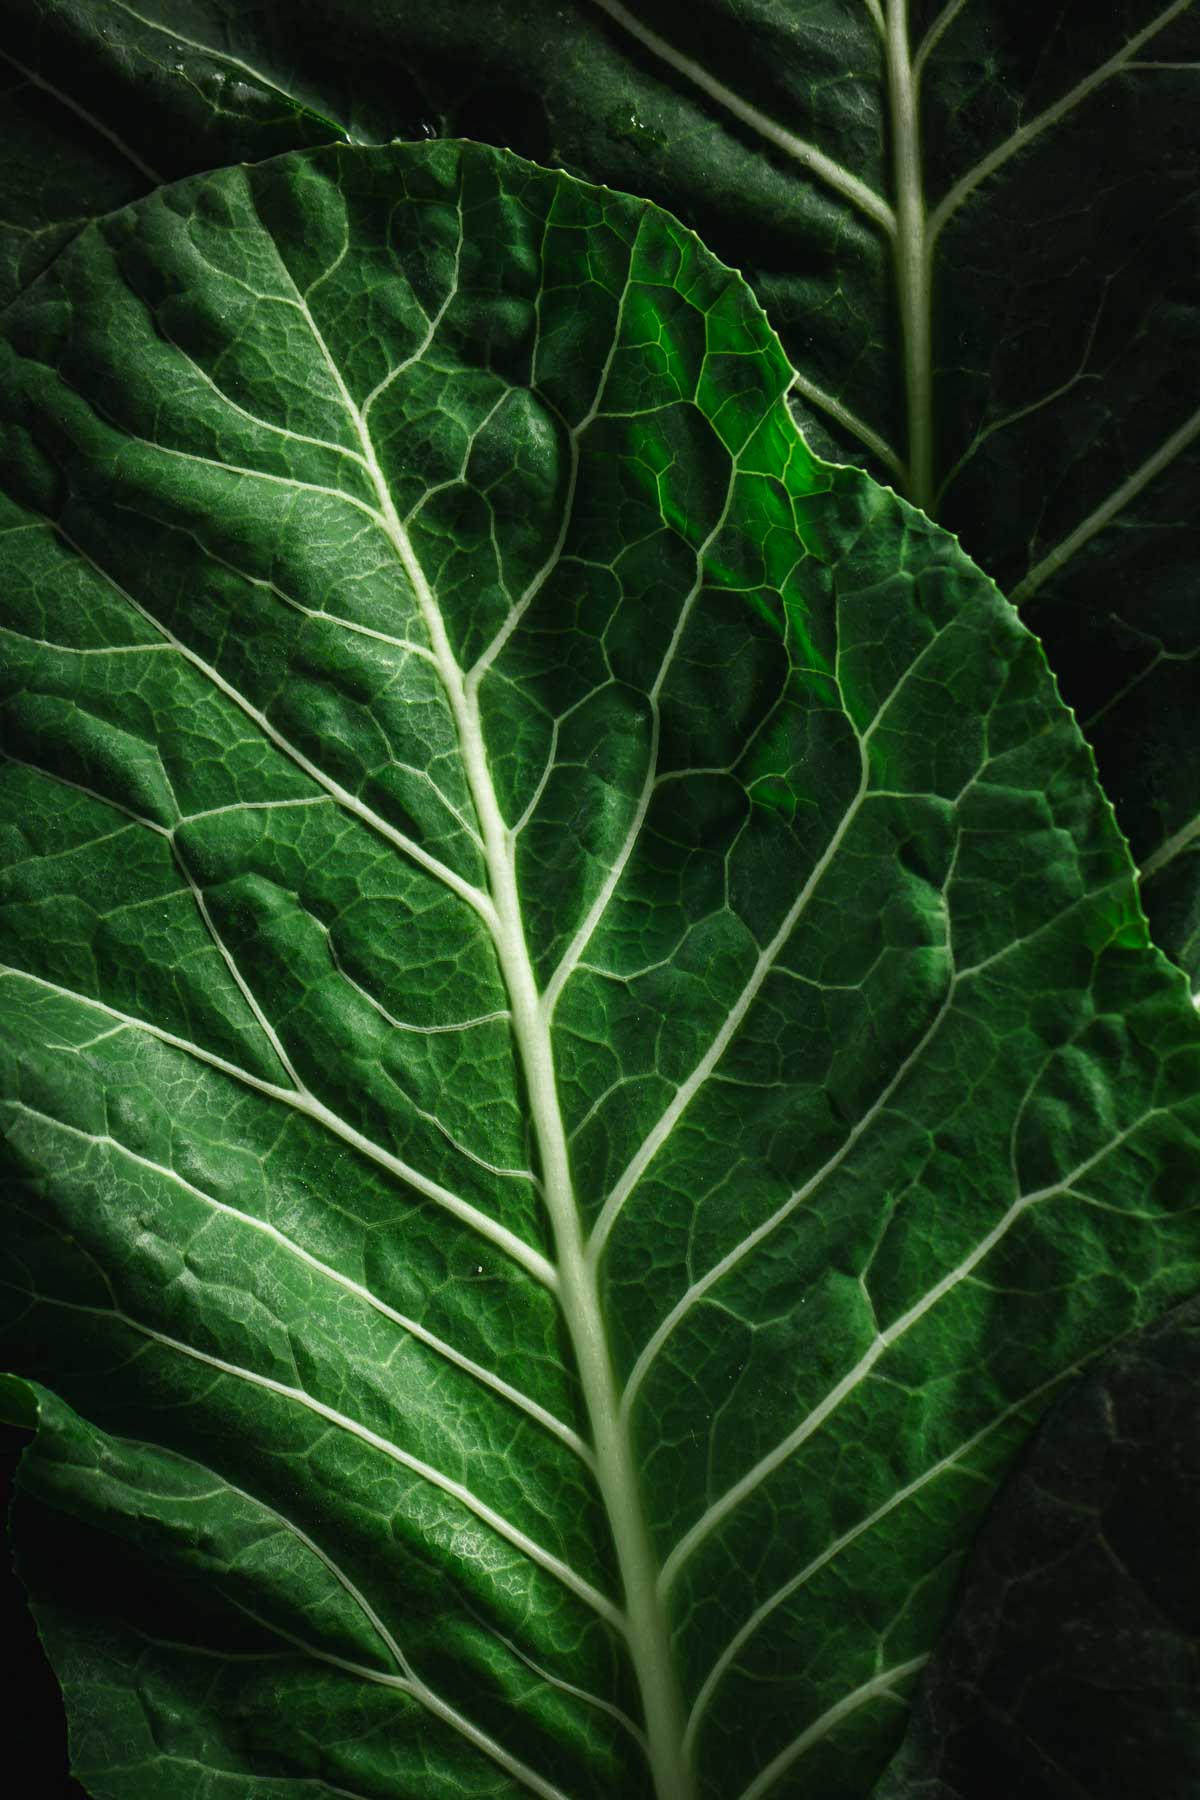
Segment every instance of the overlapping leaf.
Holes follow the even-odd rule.
[[[1120,1344],[1051,1410],[1018,1470],[1009,1477],[972,1550],[952,1625],[925,1676],[906,1741],[873,1800],[982,1800],[982,1796],[1018,1794],[1027,1800],[1137,1800],[1147,1793],[1184,1800],[1200,1778],[1200,1738],[1195,1701],[1200,1682],[1200,1571],[1195,1554],[1195,1522],[1200,1491],[1200,1305],[1193,1299]]]
[[[747,270],[798,371],[797,402],[814,444],[872,468],[946,523],[1027,613],[1100,756],[1101,771],[1146,878],[1144,898],[1161,942],[1194,971],[1200,927],[1200,818],[1190,722],[1199,698],[1196,488],[1199,467],[1196,88],[1200,19],[1192,0],[1065,0],[1031,9],[984,0],[709,0],[622,5],[619,0],[457,0],[447,8],[396,0],[227,7],[218,0],[15,0],[5,44],[35,87],[24,95],[39,152],[22,155],[25,131],[10,137],[25,208],[10,239],[26,270],[38,266],[63,233],[36,226],[39,207],[52,225],[167,176],[316,141],[336,130],[374,141],[438,130],[497,142],[670,205],[729,263]]]
[[[97,1796],[281,1797],[300,1779],[370,1800],[441,1794],[862,1796],[902,1727],[904,1695],[935,1640],[959,1553],[1010,1454],[1065,1373],[1196,1281],[1197,1032],[1183,982],[1147,947],[1129,862],[1036,643],[947,535],[863,475],[814,462],[788,413],[789,367],[746,286],[656,208],[473,146],[309,152],[181,183],[83,233],[9,313],[1,379],[6,668],[5,1083],[14,1173],[2,1352],[42,1409],[28,1491],[72,1520],[44,1627],[76,1706],[78,1762]]]

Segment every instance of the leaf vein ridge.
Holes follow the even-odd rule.
[[[134,9],[126,0],[108,0],[117,9],[152,30],[170,38],[172,42],[185,45],[231,67],[236,68],[256,82],[272,90],[293,105],[307,110],[306,103],[297,96],[289,93],[274,79],[230,52],[202,42],[184,34],[174,25],[168,28],[160,21],[147,17]],[[349,137],[349,133],[344,126],[337,124],[337,129]],[[155,177],[156,185],[161,185],[161,177]]]
[[[886,1329],[878,1332],[867,1351],[788,1435],[720,1496],[678,1541],[663,1564],[660,1578],[664,1591],[669,1589],[686,1560],[732,1511],[788,1459],[862,1383],[889,1349],[975,1270],[1029,1209],[1072,1190],[1073,1184],[1155,1116],[1153,1108],[1110,1139],[1063,1178],[1044,1188],[1018,1195],[970,1253],[944,1275]]]
[[[1033,598],[1037,591],[1116,516],[1168,465],[1200,436],[1200,409],[1198,409],[1172,434],[1022,579],[1011,592],[1012,603],[1018,606]]]
[[[491,909],[487,895],[386,820],[381,815],[331,777],[286,738],[269,719],[216,670],[166,627],[106,570],[94,561],[55,521],[46,520],[71,547],[144,621],[252,722],[284,754],[340,806],[399,849],[406,857],[464,901],[487,924]]]
[[[391,1306],[362,1283],[306,1250],[303,1245],[273,1224],[204,1190],[170,1167],[129,1148],[110,1133],[97,1134],[72,1125],[22,1100],[9,1102],[10,1109],[46,1123],[57,1130],[113,1152],[172,1183],[209,1208],[265,1236],[316,1273],[350,1293],[402,1330],[531,1418],[566,1445],[589,1469],[594,1465],[593,1453],[579,1434],[550,1411],[501,1376],[472,1359],[418,1321]]]
[[[889,233],[895,230],[895,215],[890,205],[862,180],[820,149],[786,130],[708,73],[698,61],[685,55],[643,23],[618,0],[592,0],[597,6],[667,65],[693,83],[745,125],[790,156],[854,206],[856,210]]]
[[[928,235],[931,246],[949,220],[975,189],[1045,130],[1068,114],[1099,86],[1128,66],[1140,48],[1192,5],[1192,0],[1174,0],[1101,65],[1033,119],[1019,127],[960,178],[937,205],[929,219]]]
[[[168,1047],[188,1055],[265,1096],[311,1118],[383,1168],[504,1253],[542,1285],[553,1291],[557,1284],[556,1272],[550,1261],[507,1228],[364,1135],[305,1090],[298,1091],[270,1083],[225,1058],[171,1032],[92,997],[11,965],[0,964],[0,975],[30,983],[117,1021],[120,1025],[143,1031]]]
[[[743,1623],[713,1664],[694,1700],[687,1727],[688,1742],[694,1744],[702,1718],[720,1683],[741,1650],[768,1617],[811,1580],[821,1569],[898,1507],[949,1470],[958,1466],[994,1432],[1025,1409],[1048,1395],[1086,1366],[1091,1359],[1085,1356],[1012,1403],[958,1445],[895,1492],[876,1509],[834,1539],[801,1569],[767,1597]]]
[[[299,1405],[367,1445],[462,1506],[535,1565],[552,1576],[615,1630],[624,1632],[624,1616],[619,1607],[563,1559],[549,1551],[479,1497],[463,1482],[457,1481],[354,1418],[299,1388],[219,1357],[137,1320],[117,1305],[105,1308],[50,1296],[36,1296],[48,1304],[70,1311],[110,1320],[160,1346]]]
[[[248,1617],[310,1659],[335,1667],[364,1681],[405,1693],[426,1711],[451,1728],[524,1787],[544,1800],[571,1800],[564,1791],[543,1778],[442,1698],[417,1675],[389,1632],[384,1640],[402,1673],[392,1676],[313,1645],[275,1622],[264,1619],[243,1603],[235,1602]],[[381,1634],[386,1630],[379,1621]]]
[[[762,1800],[776,1781],[795,1762],[853,1712],[879,1698],[895,1699],[894,1687],[916,1675],[930,1658],[927,1653],[885,1669],[840,1699],[776,1756],[743,1791],[738,1800]]]
[[[30,84],[42,90],[72,113],[91,129],[108,141],[131,166],[155,187],[163,185],[164,177],[151,166],[109,126],[105,124],[73,97],[50,83],[43,75],[19,62],[6,47],[4,57]]]
[[[466,1739],[547,1800],[568,1800],[558,1789],[549,1785],[429,1689],[363,1591],[326,1549],[298,1524],[274,1506],[221,1475],[213,1495],[231,1492],[268,1516],[323,1564],[376,1634],[392,1662],[400,1670],[405,1690],[422,1704],[436,1703],[429,1709],[464,1735]],[[267,1630],[310,1657],[326,1660],[325,1653],[284,1632],[274,1621],[263,1619],[240,1602],[232,1602]],[[134,1450],[144,1450],[174,1460],[177,1453],[159,1444],[123,1437],[118,1441]],[[362,1666],[334,1657],[335,1664],[368,1680],[376,1673]],[[191,1644],[177,1646],[193,1654],[201,1647]],[[232,1659],[226,1652],[211,1652],[225,1659]]]
[[[628,1198],[703,1083],[707,1080],[732,1040],[779,957],[860,810],[868,791],[869,767],[863,753],[858,791],[843,815],[797,897],[770,942],[762,950],[749,977],[707,1052],[683,1083],[612,1188],[593,1229],[588,1253],[599,1258]]]
[[[569,522],[573,485],[567,498],[560,534],[550,556],[479,662],[466,677],[456,658],[437,599],[397,511],[365,419],[356,406],[315,319],[298,294],[314,338],[342,396],[371,473],[386,533],[417,600],[459,738],[459,747],[483,842],[489,884],[484,916],[511,1002],[514,1036],[526,1081],[533,1133],[542,1161],[542,1192],[559,1259],[553,1281],[577,1363],[595,1449],[597,1482],[609,1521],[628,1610],[612,1614],[626,1638],[645,1706],[651,1765],[659,1786],[686,1799],[692,1788],[690,1772],[681,1759],[682,1720],[666,1621],[655,1586],[653,1552],[644,1520],[631,1445],[619,1409],[598,1291],[584,1253],[547,1019],[526,942],[511,833],[504,820],[492,780],[478,704],[478,683],[560,555]],[[458,208],[463,206],[461,162]]]

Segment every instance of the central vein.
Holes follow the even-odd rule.
[[[651,1767],[658,1800],[696,1800],[694,1773],[684,1742],[684,1719],[664,1604],[659,1592],[658,1565],[643,1510],[629,1422],[621,1413],[619,1392],[610,1354],[596,1267],[588,1259],[571,1173],[566,1132],[558,1097],[551,1039],[551,1009],[539,992],[525,936],[516,875],[514,838],[503,819],[488,765],[476,690],[469,684],[454,653],[439,606],[397,512],[363,417],[335,369],[335,377],[352,417],[377,496],[381,522],[416,597],[451,711],[482,839],[492,910],[487,919],[511,1005],[513,1032],[525,1081],[555,1249],[556,1291],[576,1360],[596,1457],[596,1477],[612,1532],[625,1601],[625,1631],[642,1698]]]
[[[497,915],[497,952],[511,1000],[514,1033],[525,1076],[534,1131],[540,1154],[546,1206],[554,1235],[559,1298],[577,1362],[596,1455],[597,1478],[610,1523],[623,1586],[630,1652],[641,1690],[652,1770],[659,1800],[691,1800],[696,1790],[683,1742],[684,1723],[664,1607],[658,1591],[658,1566],[645,1521],[628,1422],[622,1415],[603,1317],[597,1270],[588,1258],[571,1176],[565,1130],[558,1099],[550,1033],[550,1014],[537,990],[521,924],[511,833],[503,825],[488,772],[474,699],[465,696],[463,741],[468,777],[480,816]]]
[[[909,46],[907,0],[888,0],[885,45],[892,129],[892,149],[897,221],[893,245],[902,348],[908,448],[908,494],[913,503],[929,512],[934,502],[933,400],[932,389],[932,260],[923,189],[918,82]]]

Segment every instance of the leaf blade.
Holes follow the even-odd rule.
[[[1036,644],[953,544],[894,496],[812,459],[785,409],[790,370],[745,286],[656,210],[472,145],[308,153],[168,189],[82,238],[10,315],[4,476],[20,534],[4,539],[27,657],[16,670],[7,919],[19,948],[9,1031],[18,1281],[9,1341],[81,1432],[149,1444],[290,1519],[347,1573],[428,1689],[480,1734],[474,1764],[426,1705],[388,1715],[361,1654],[233,1594],[235,1555],[206,1605],[191,1591],[191,1545],[166,1538],[162,1608],[177,1607],[200,1643],[281,1658],[301,1717],[327,1703],[348,1728],[328,1754],[303,1732],[281,1744],[225,1684],[217,1720],[196,1695],[201,1654],[153,1651],[153,1690],[188,1694],[172,1782],[210,1729],[230,1780],[321,1779],[373,1799],[439,1782],[537,1779],[564,1793],[867,1792],[902,1720],[896,1697],[934,1640],[959,1546],[1057,1372],[1171,1298],[1195,1275],[1195,1227],[1175,1176],[1196,1154],[1194,1017],[1146,941],[1126,856]],[[318,479],[333,443],[356,451],[337,484]],[[128,1671],[142,1614],[108,1652]],[[168,655],[126,654],[163,631]]]

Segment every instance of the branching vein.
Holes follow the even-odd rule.
[[[664,1590],[669,1589],[685,1562],[720,1523],[809,1439],[870,1374],[885,1353],[975,1270],[1029,1209],[1067,1192],[1095,1166],[1155,1116],[1150,1111],[1099,1148],[1069,1174],[1046,1188],[1018,1195],[997,1222],[962,1261],[938,1280],[919,1300],[877,1336],[860,1359],[788,1435],[718,1499],[679,1540],[664,1563],[661,1578]]]
[[[896,1690],[915,1676],[928,1660],[928,1655],[922,1655],[884,1670],[843,1697],[823,1714],[788,1746],[774,1757],[742,1793],[739,1800],[763,1800],[780,1777],[804,1754],[839,1725],[844,1718],[879,1699],[896,1700]]]
[[[1027,602],[1093,538],[1100,532],[1165,468],[1200,436],[1200,409],[1198,409],[1148,458],[1135,470],[1068,534],[1047,556],[1037,563],[1012,591],[1011,598],[1016,606]]]
[[[305,1391],[251,1369],[225,1360],[141,1322],[118,1307],[105,1308],[42,1295],[47,1304],[111,1321],[159,1346],[298,1405],[371,1448],[465,1508],[538,1567],[550,1574],[618,1632],[624,1629],[624,1616],[610,1600],[562,1559],[546,1549],[459,1482],[410,1453],[367,1426]]]
[[[135,1151],[110,1135],[87,1132],[21,1100],[8,1103],[14,1112],[35,1119],[61,1133],[119,1157],[168,1182],[208,1208],[261,1235],[314,1272],[358,1299],[378,1314],[532,1419],[566,1446],[590,1468],[594,1461],[590,1448],[575,1431],[541,1405],[493,1371],[474,1361],[416,1320],[395,1309],[360,1282],[306,1250],[300,1243],[267,1221],[200,1188],[172,1168]]]
[[[745,1645],[774,1613],[810,1582],[827,1565],[900,1506],[946,1474],[964,1468],[974,1451],[1001,1429],[1050,1397],[1058,1388],[1086,1365],[1083,1358],[1011,1404],[952,1450],[892,1494],[879,1507],[830,1542],[822,1550],[760,1604],[730,1640],[716,1660],[697,1693],[688,1721],[687,1741],[694,1746],[701,1723],[724,1676],[731,1670]]]
[[[312,1119],[499,1249],[552,1292],[557,1278],[552,1264],[510,1230],[361,1133],[305,1090],[295,1090],[270,1083],[227,1059],[150,1022],[125,1013],[97,999],[9,965],[0,965],[0,974],[25,982],[149,1035],[165,1045],[186,1054],[255,1091]]]
[[[1193,0],[1174,0],[1111,57],[1049,107],[1015,131],[956,182],[933,212],[929,223],[930,241],[935,241],[941,230],[963,203],[981,184],[1045,131],[1069,114],[1098,87],[1127,68],[1142,47],[1176,18],[1190,9]]]

